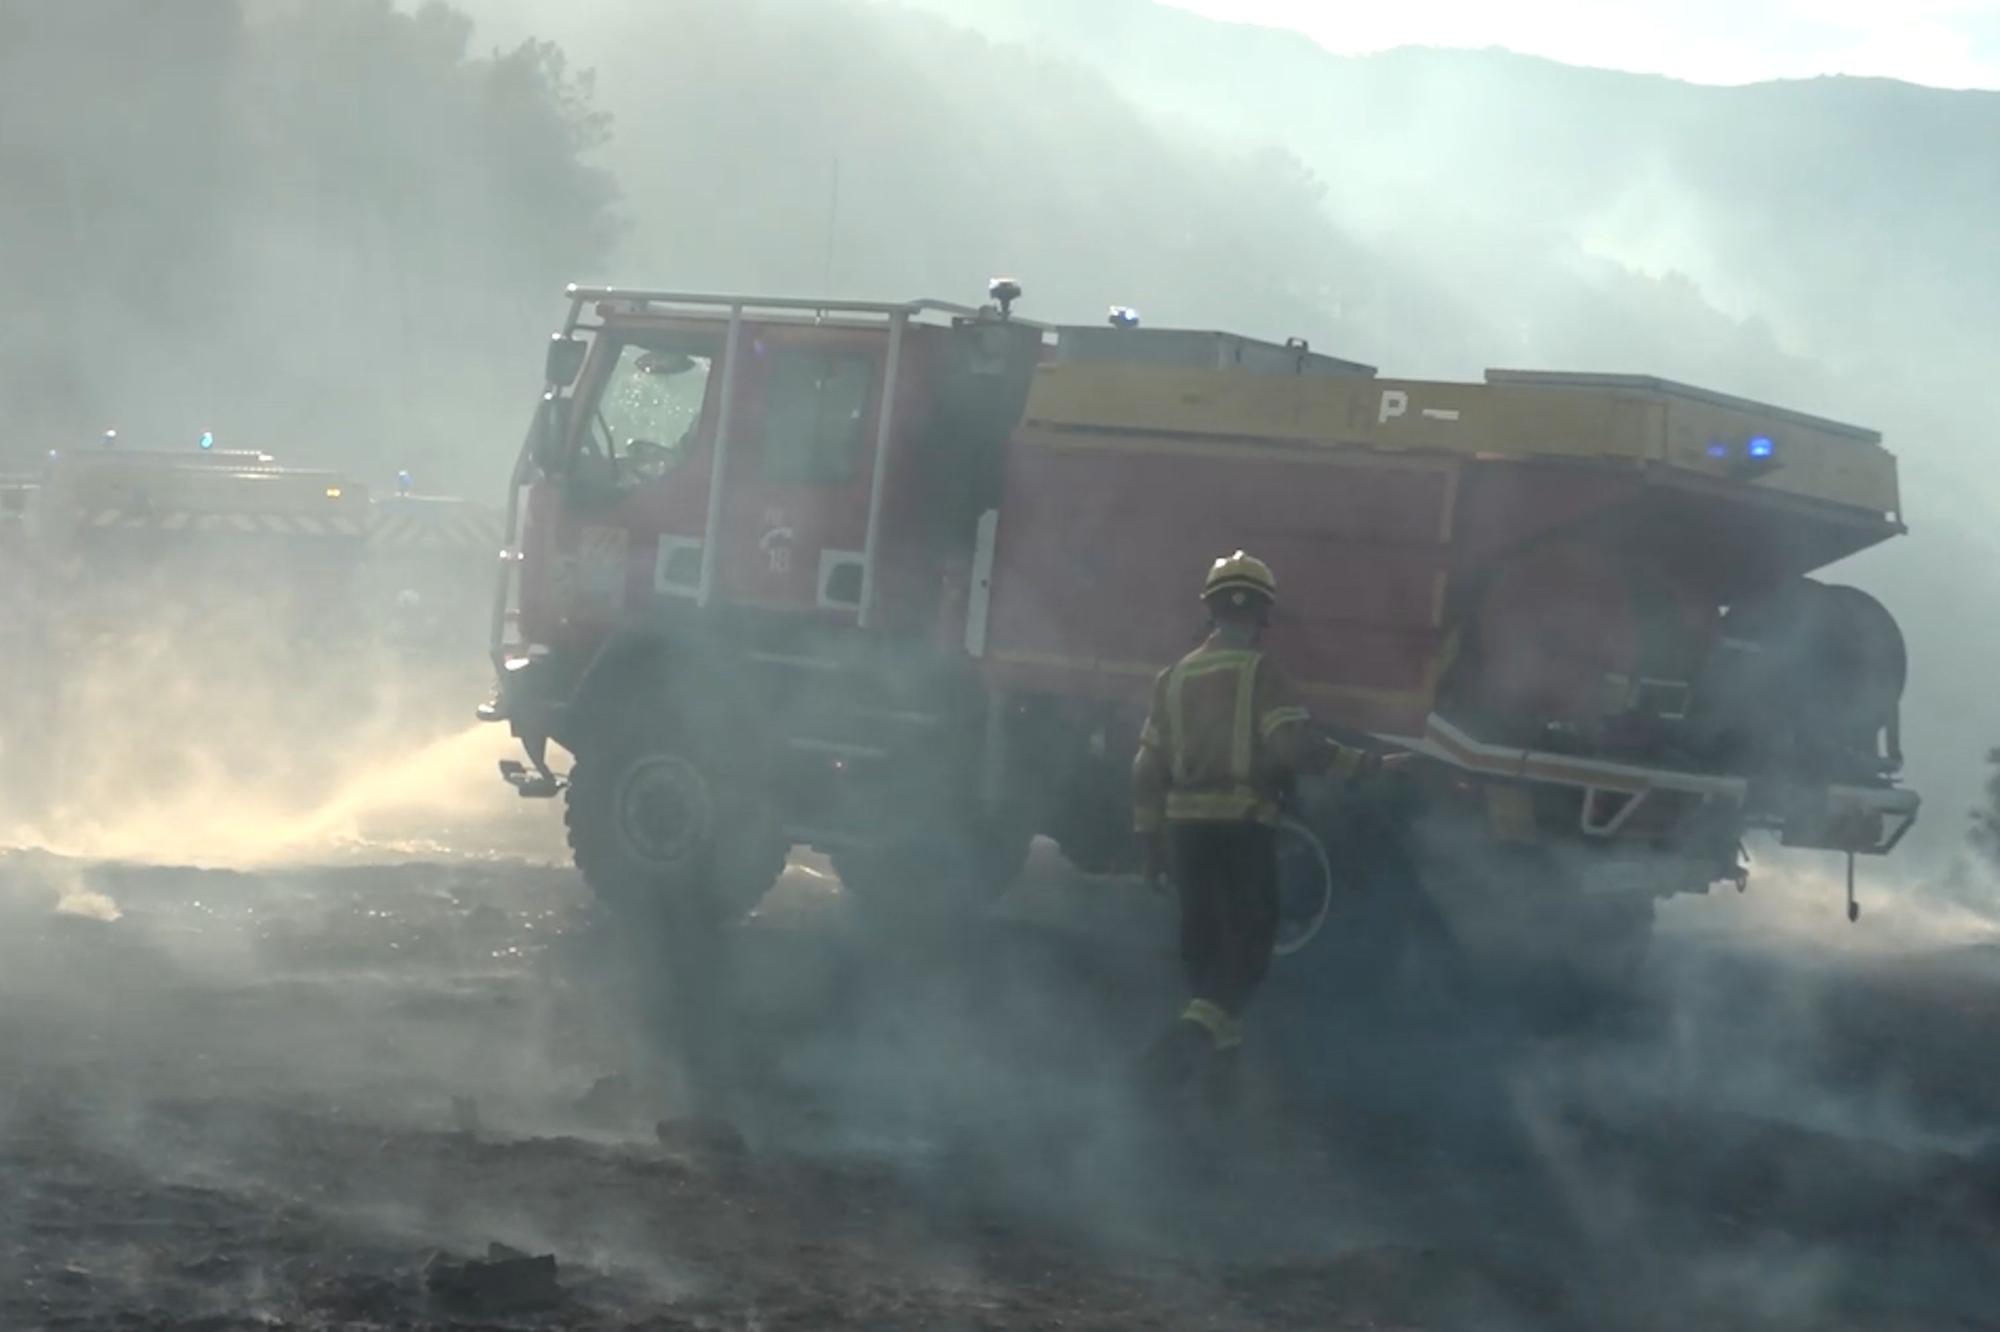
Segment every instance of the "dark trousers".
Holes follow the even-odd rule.
[[[1184,822],[1171,825],[1168,846],[1169,868],[1180,900],[1180,950],[1192,998],[1215,1004],[1232,1018],[1239,1016],[1268,974],[1278,924],[1279,906],[1275,828],[1246,822]]]

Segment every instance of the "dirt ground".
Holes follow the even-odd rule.
[[[1219,1123],[1134,1098],[1119,1071],[1177,1004],[1166,909],[1135,886],[1076,883],[1045,862],[993,917],[950,943],[919,943],[859,918],[821,867],[798,862],[753,921],[718,946],[679,950],[596,921],[569,873],[529,857],[462,857],[441,850],[415,859],[375,856],[244,873],[90,861],[21,850],[0,861],[0,1329],[468,1328],[905,1329],[1181,1328],[2000,1328],[2000,953],[1968,943],[1809,957],[1668,929],[1657,944],[1643,1001],[1560,1030],[1518,1020],[1501,1002],[1427,1003],[1419,989],[1363,1005],[1287,962],[1256,1014],[1244,1105]]]

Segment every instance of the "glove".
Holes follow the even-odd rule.
[[[1164,841],[1159,835],[1144,837],[1141,849],[1141,876],[1154,891],[1163,893],[1166,889],[1167,871]]]

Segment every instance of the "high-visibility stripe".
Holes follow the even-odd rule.
[[[1239,670],[1232,735],[1231,758],[1231,778],[1238,783],[1247,783],[1251,778],[1255,730],[1254,709],[1254,690],[1260,659],[1254,657]]]
[[[1166,802],[1167,820],[1200,822],[1248,820],[1274,824],[1278,817],[1276,808],[1257,791],[1247,786],[1239,786],[1227,791],[1169,791]]]
[[[1302,707],[1282,707],[1269,710],[1264,714],[1259,729],[1260,736],[1266,739],[1284,726],[1310,721],[1310,712]]]
[[[1259,654],[1246,650],[1222,650],[1202,653],[1181,662],[1174,668],[1177,673],[1190,676],[1204,674],[1235,667],[1258,659]]]
[[[211,512],[110,509],[93,512],[81,521],[90,529],[152,530],[168,532],[213,532],[225,529],[248,535],[366,535],[366,528],[354,519],[327,516],[264,512]]]
[[[1183,703],[1183,686],[1186,673],[1177,666],[1169,676],[1167,692],[1168,723],[1174,738],[1171,746],[1172,772],[1174,783],[1180,785],[1188,781],[1186,733]]]
[[[503,538],[498,520],[488,516],[472,516],[460,514],[378,513],[370,531],[371,542],[380,547],[439,551],[448,550],[486,551],[499,549]]]
[[[1182,1011],[1181,1020],[1200,1026],[1209,1034],[1214,1048],[1219,1051],[1237,1048],[1243,1043],[1241,1022],[1213,1001],[1196,997]]]
[[[1230,1018],[1226,1011],[1212,1001],[1200,997],[1190,1001],[1181,1014],[1181,1019],[1203,1027],[1213,1037],[1218,1037],[1229,1026]]]
[[[501,540],[501,529],[499,523],[477,518],[465,518],[455,526],[460,542],[468,547],[497,547]]]

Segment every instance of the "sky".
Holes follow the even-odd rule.
[[[1497,46],[1574,65],[1658,74],[1711,85],[1837,74],[1885,77],[1938,87],[2000,89],[2000,0],[1510,0],[1160,0],[1170,5],[1215,18],[1298,29],[1339,54],[1363,54],[1408,45],[1474,48]],[[515,39],[533,27],[528,18],[561,11],[569,28],[582,18],[623,8],[633,0],[454,0],[484,21],[489,38]],[[951,0],[926,0],[933,7],[950,11]],[[1080,7],[1097,0],[1069,0]]]
[[[1206,16],[1301,30],[1336,53],[1363,54],[1399,46],[1501,47],[1574,65],[1662,74],[1698,83],[1730,84],[1834,74],[1887,77],[1939,87],[2000,89],[2000,0],[1512,0],[1397,0],[1393,3],[1353,3],[1348,0],[1166,0],[1171,4]]]

